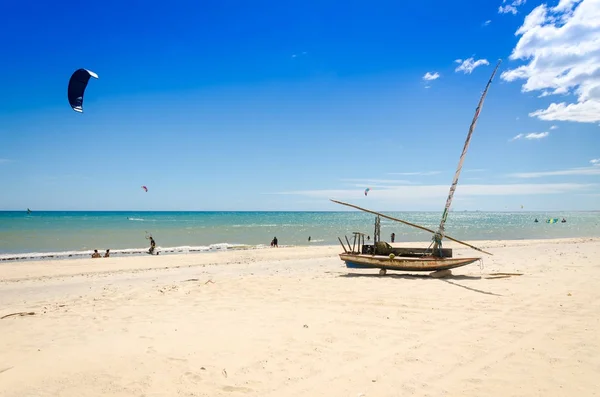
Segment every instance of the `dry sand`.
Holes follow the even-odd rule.
[[[0,320],[0,396],[353,396],[591,396],[600,394],[600,239],[571,239],[567,240],[479,242],[475,244],[495,254],[484,257],[483,268],[476,264],[453,270],[454,275],[443,279],[391,272],[381,278],[375,270],[346,269],[337,256],[340,247],[285,248],[217,253],[8,263],[0,264],[0,317],[15,312],[35,312],[27,316],[13,316]],[[475,251],[450,245],[458,256],[472,256]],[[505,277],[491,275],[498,272],[524,274]]]

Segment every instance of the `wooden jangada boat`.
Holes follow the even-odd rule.
[[[451,237],[445,234],[445,225],[452,200],[458,181],[468,146],[488,90],[501,62],[500,60],[494,70],[479,101],[475,114],[469,129],[462,153],[450,189],[445,208],[437,231],[377,212],[362,208],[355,205],[335,200],[330,200],[336,203],[377,215],[375,226],[374,241],[372,245],[364,244],[364,233],[354,232],[354,240],[352,246],[346,236],[347,249],[342,240],[338,238],[345,251],[340,256],[348,268],[380,269],[380,274],[385,274],[387,270],[410,271],[435,271],[446,270],[470,264],[482,259],[478,257],[458,258],[452,258],[452,249],[442,249],[442,239],[445,238],[489,255],[493,254]],[[403,248],[393,247],[389,244],[380,240],[380,221],[381,217],[402,223],[429,232],[433,234],[432,242],[428,248]]]

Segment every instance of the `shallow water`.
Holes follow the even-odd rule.
[[[206,251],[244,246],[259,247],[268,246],[273,237],[277,237],[280,246],[313,244],[322,245],[339,244],[337,238],[358,231],[373,235],[375,215],[357,212],[92,212],[6,212],[0,212],[0,259],[46,257],[50,252],[55,257],[87,255],[94,249],[101,251],[110,248],[114,254],[144,252],[149,245],[147,236],[152,234],[162,252]],[[560,212],[556,213],[532,212],[451,212],[446,223],[446,234],[462,240],[533,239],[582,237],[600,237],[600,212]],[[381,219],[381,238],[388,241],[392,232],[396,233],[396,241],[430,242],[431,237],[429,233],[389,220]],[[441,212],[386,212],[385,214],[437,230]],[[547,218],[564,218],[566,223],[546,223]],[[540,222],[534,224],[536,217]]]

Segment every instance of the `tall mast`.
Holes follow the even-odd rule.
[[[441,246],[441,242],[445,235],[444,227],[451,204],[454,193],[456,189],[466,153],[468,149],[471,138],[473,132],[489,87],[490,86],[498,68],[500,66],[501,60],[499,60],[486,86],[476,109],[474,117],[470,126],[460,159],[449,192],[445,207],[438,230],[433,237],[434,248],[433,246],[434,255]]]

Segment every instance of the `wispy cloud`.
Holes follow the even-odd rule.
[[[539,133],[519,134],[510,139],[509,141],[513,141],[521,139],[533,140],[537,140],[542,139],[548,136],[550,132],[543,132]]]
[[[517,135],[510,139],[509,142],[510,142],[521,139],[522,137],[523,139],[524,134],[521,133]]]
[[[530,133],[525,136],[525,139],[535,140],[544,138],[548,136],[549,134],[549,132],[542,132],[540,133]]]
[[[455,69],[455,72],[461,72],[461,71],[465,74],[471,74],[475,68],[484,65],[489,65],[489,62],[485,59],[480,59],[476,61],[472,57],[465,60],[457,59],[454,61],[460,65]]]
[[[294,54],[290,57],[295,58],[300,56],[304,56],[307,55],[307,52],[303,52],[300,54]]]
[[[590,160],[590,163],[595,166],[600,166],[600,158],[596,159],[594,159]]]
[[[581,167],[568,169],[564,170],[550,171],[535,172],[517,173],[508,174],[507,176],[511,177],[522,178],[537,178],[549,176],[556,176],[579,175],[600,175],[600,167],[593,166],[591,167]]]
[[[511,13],[515,16],[518,12],[517,6],[518,7],[526,3],[526,0],[515,0],[511,1],[503,0],[503,5],[499,6],[498,12],[502,14]],[[565,0],[560,0],[563,1]]]
[[[553,130],[560,128],[559,127],[555,125],[553,125],[548,129]]]
[[[464,169],[463,172],[482,172],[487,171],[487,169]]]
[[[432,81],[438,79],[440,76],[441,75],[437,72],[432,72],[434,73],[428,72],[421,78],[426,81]]]
[[[3,158],[0,158],[0,164],[8,163],[12,161],[11,160]]]
[[[489,25],[492,21],[490,20],[485,20],[487,21],[483,22],[482,26],[484,26],[484,27]]]
[[[466,184],[461,186],[458,195],[462,197],[477,196],[511,196],[560,194],[579,191],[584,191],[599,186],[596,184],[558,183],[554,184]],[[369,193],[369,200],[380,200],[384,201],[393,200],[399,204],[424,200],[434,200],[438,201],[445,198],[448,193],[448,185],[418,185],[414,186],[402,186]],[[272,194],[287,195],[296,195],[315,198],[327,199],[331,198],[346,199],[364,199],[364,192],[354,189],[325,189],[323,190],[302,190],[277,192]]]
[[[363,178],[365,179],[357,178],[345,178],[340,180],[351,186],[366,188],[365,187],[375,188],[374,187],[382,188],[386,188],[395,187],[401,185],[411,185],[416,183],[411,181],[406,180],[388,179],[375,179]]]
[[[439,174],[442,172],[438,171],[424,171],[420,172],[396,172],[388,173],[388,175],[394,175],[413,176],[426,176]]]

